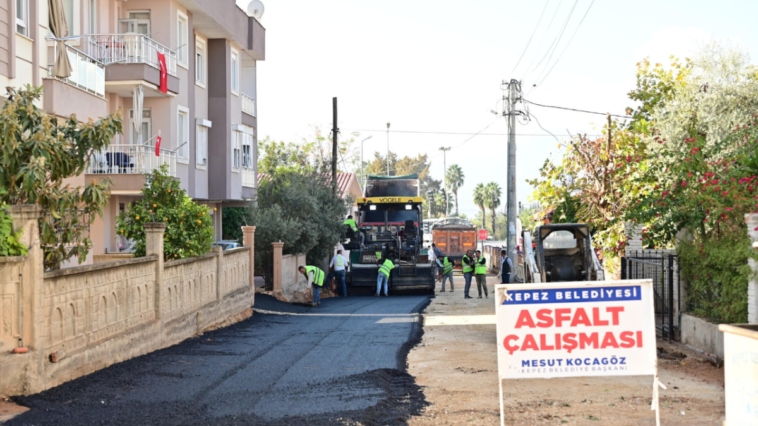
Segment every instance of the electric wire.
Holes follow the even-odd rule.
[[[531,114],[531,117],[533,117],[540,128],[544,131],[548,133],[552,136],[560,143],[562,142],[554,135],[554,134],[543,127],[536,116],[537,115]]]
[[[549,24],[547,29],[539,45],[536,50],[536,52],[539,52],[544,44],[545,39],[546,40],[556,16],[563,0],[559,0],[558,4]],[[523,80],[525,76],[529,73],[529,66],[526,70],[520,80]],[[531,65],[534,61],[531,61],[530,64]]]
[[[564,107],[548,105],[541,104],[530,101],[526,99],[523,99],[523,102],[533,105],[541,107],[557,109],[590,114],[601,115],[605,116],[608,114],[606,113],[597,112],[591,111]],[[629,119],[633,118],[633,116],[613,114],[609,114],[613,117]]]
[[[575,2],[571,9],[563,26],[561,31],[549,50],[549,57],[547,58],[547,62],[545,62],[545,66],[540,73],[538,78],[535,80],[540,80],[552,58],[559,45],[563,35],[572,16],[579,1],[580,0],[575,0]]]
[[[550,0],[546,0],[545,5],[536,25],[519,59],[516,64],[511,73],[515,72],[522,60],[525,55],[532,40],[538,29],[546,10]]]
[[[542,80],[535,86],[533,86],[532,90],[537,86],[541,85],[545,81],[567,50],[584,21],[593,5],[595,0],[592,1],[577,27],[568,42],[559,56],[556,61]]]

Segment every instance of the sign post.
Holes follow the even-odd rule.
[[[483,242],[487,239],[489,235],[487,230],[485,229],[480,229],[477,234],[478,238],[481,242],[481,249],[483,255],[484,253]]]
[[[658,386],[665,388],[657,379],[657,355],[652,280],[625,280],[621,281],[594,281],[538,284],[526,286],[522,284],[505,284],[496,286],[496,311],[501,410],[501,425],[504,424],[502,394],[502,379],[598,376],[654,375],[652,410],[656,410],[656,425],[660,424],[658,405]]]

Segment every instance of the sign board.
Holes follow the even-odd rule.
[[[657,375],[657,357],[652,280],[626,280],[618,281],[547,283],[530,285],[510,284],[496,286],[496,308],[499,373],[500,379],[636,375]]]
[[[482,229],[478,231],[478,239],[481,240],[485,240],[487,239],[489,235],[487,230],[486,229]]]

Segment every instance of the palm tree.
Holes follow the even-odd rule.
[[[475,187],[474,194],[474,200],[475,204],[479,207],[482,212],[482,228],[486,230],[485,219],[485,206],[487,194],[484,184],[480,183]]]
[[[500,206],[501,202],[501,198],[502,192],[501,188],[496,182],[488,183],[484,189],[485,198],[484,199],[485,205],[491,212],[492,234],[494,235],[496,231],[496,209]]]
[[[455,198],[455,215],[458,216],[459,215],[458,202],[458,190],[463,186],[465,177],[464,173],[459,165],[453,163],[448,169],[446,178],[449,189],[453,194]]]

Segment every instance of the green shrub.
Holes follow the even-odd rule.
[[[164,237],[164,251],[166,260],[174,260],[203,255],[209,252],[214,239],[212,212],[207,206],[196,203],[180,187],[179,181],[167,175],[167,165],[147,175],[145,187],[142,191],[142,199],[132,204],[127,210],[120,214],[117,220],[117,230],[118,234],[134,242],[135,256],[141,257],[146,255],[146,240],[144,225],[150,222],[163,222],[167,225]]]
[[[0,205],[0,257],[19,256],[23,256],[28,253],[28,249],[19,240],[20,233],[13,232],[13,222],[11,216],[7,213],[4,205]]]

